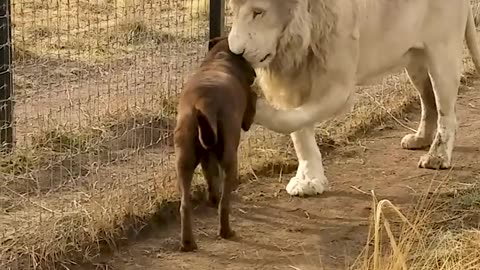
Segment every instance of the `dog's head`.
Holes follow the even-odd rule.
[[[211,39],[210,39],[208,43],[208,51],[210,51],[220,42],[224,43],[223,44],[223,47],[218,47],[218,49],[225,50],[225,45],[226,47],[226,49],[229,50],[228,47],[228,41],[227,37],[216,37]]]
[[[256,73],[254,69],[243,57],[237,55],[233,55],[238,58],[240,58],[238,60],[241,68],[248,84],[250,86],[252,86],[255,81],[256,77]]]
[[[235,60],[235,64],[237,65],[246,81],[248,85],[252,85],[256,77],[256,73],[252,66],[240,55],[235,55],[230,51],[228,41],[228,37],[224,36],[225,37],[218,37],[211,39],[208,43],[208,51],[206,59],[208,60],[211,59],[228,56]]]

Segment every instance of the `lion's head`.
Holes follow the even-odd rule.
[[[228,37],[230,49],[234,54],[241,54],[256,68],[266,68],[274,62],[278,65],[298,65],[310,52],[322,54],[323,38],[332,31],[334,23],[333,14],[329,8],[331,0],[314,1],[308,0],[230,0],[229,4],[233,14],[232,27]]]
[[[243,55],[253,66],[257,67],[266,66],[273,60],[276,55],[277,45],[285,29],[292,19],[294,9],[296,5],[297,0],[231,0],[230,4],[233,14],[233,22],[231,31],[229,37],[230,50],[234,53]]]

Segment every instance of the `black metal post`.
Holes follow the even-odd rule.
[[[225,20],[225,16],[224,18],[225,11],[224,0],[210,0],[209,23],[209,38],[211,39],[213,38],[222,36],[224,34]]]
[[[14,116],[13,85],[12,58],[11,27],[10,0],[0,0],[0,150],[3,152],[9,152],[12,150],[14,143]]]

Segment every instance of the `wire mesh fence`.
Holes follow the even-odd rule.
[[[143,216],[157,208],[157,196],[167,199],[175,188],[171,164],[173,126],[177,96],[186,77],[204,55],[209,34],[209,0],[12,0],[10,5],[12,26],[13,66],[2,67],[1,74],[12,67],[14,74],[14,94],[10,100],[7,92],[2,91],[2,111],[7,103],[15,102],[15,152],[0,159],[0,254],[1,268],[15,261],[17,267],[38,266],[43,261],[53,261],[61,255],[82,250],[83,243],[97,240],[98,236],[121,224],[124,215]],[[1,37],[2,54],[9,51],[10,39]],[[8,119],[2,119],[2,134],[11,131]],[[8,2],[4,1],[0,14],[3,30],[6,26],[3,11]],[[84,256],[95,256],[95,251],[88,251]],[[19,264],[18,257],[28,258]]]

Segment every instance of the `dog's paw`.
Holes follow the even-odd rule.
[[[190,240],[185,240],[184,242],[183,240],[180,249],[181,252],[191,252],[197,250],[198,248],[195,242],[196,241]]]
[[[212,208],[218,208],[219,201],[219,197],[216,194],[210,193],[209,192],[208,197],[207,205]]]
[[[228,228],[229,229],[220,229],[219,236],[220,238],[227,239],[233,238],[236,234],[233,230]]]

